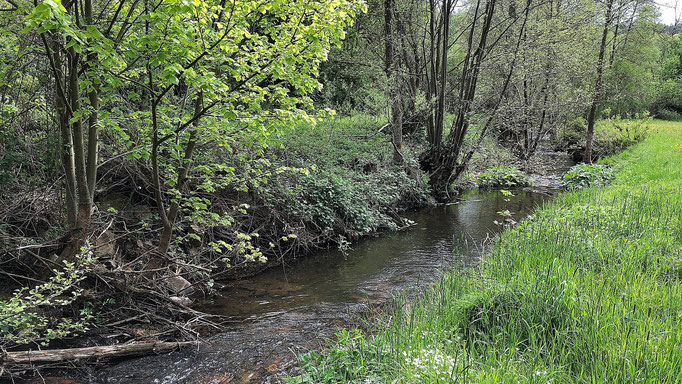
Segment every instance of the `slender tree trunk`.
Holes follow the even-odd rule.
[[[186,145],[181,167],[178,173],[175,185],[179,192],[181,193],[187,180],[188,173],[191,167],[192,156],[197,142],[197,129],[200,119],[196,118],[193,123],[193,128],[190,132],[187,145]],[[169,249],[173,231],[173,225],[178,214],[179,210],[179,197],[174,199],[169,208],[166,217],[169,225],[164,225],[162,233],[160,238],[158,250],[161,254],[165,254]],[[201,113],[203,106],[203,92],[200,92],[195,104],[195,117]]]
[[[152,178],[157,208],[163,227],[158,249],[160,255],[165,255],[168,250],[170,242],[170,238],[172,233],[172,226],[167,216],[164,202],[161,182],[160,178],[159,161],[159,152],[160,142],[158,130],[158,121],[156,99],[152,103],[152,125],[153,129],[151,157],[152,171]],[[148,76],[152,81],[151,69]]]
[[[612,38],[612,45],[610,54],[609,59],[609,66],[612,66],[615,59],[616,53],[618,36],[620,24],[621,14],[622,16],[622,10],[627,0],[622,0],[617,10],[617,14],[614,29],[614,34]]]
[[[601,97],[603,77],[604,63],[604,59],[607,42],[608,30],[612,20],[612,16],[613,0],[608,0],[606,12],[597,64],[597,74],[595,84],[595,88],[591,106],[588,117],[588,124],[586,138],[585,152],[583,161],[588,164],[592,164],[592,152],[594,137],[594,127],[596,115],[596,111]]]
[[[469,117],[475,94],[482,61],[486,51],[488,35],[492,25],[492,20],[495,10],[496,0],[489,0],[486,4],[483,23],[481,27],[479,41],[475,51],[471,54],[473,46],[473,42],[476,23],[472,23],[468,40],[467,57],[462,74],[459,106],[457,116],[449,134],[446,139],[446,146],[447,150],[437,168],[431,175],[430,180],[433,190],[437,193],[442,193],[446,191],[448,186],[452,180],[457,178],[464,168],[465,164],[458,164],[459,156],[469,125]],[[475,21],[481,1],[479,0],[475,9]]]
[[[630,33],[631,30],[634,23],[634,20],[637,14],[637,12],[638,8],[641,3],[641,1],[639,0],[635,0],[635,2],[633,8],[623,40],[622,46],[625,47],[628,45],[628,41]]]
[[[69,124],[69,114],[67,108],[68,101],[65,97],[64,93],[58,90],[65,90],[65,84],[63,84],[61,78],[55,74],[56,91],[55,102],[60,129],[61,153],[61,160],[65,178],[65,204],[67,216],[67,223],[70,228],[74,228],[76,224],[77,206],[76,180],[74,155],[73,146],[73,141]],[[53,62],[58,72],[63,70],[64,65],[62,56],[56,43],[53,46],[52,52],[48,54],[53,58]]]
[[[445,90],[447,83],[447,67],[450,29],[450,21],[452,10],[452,0],[442,0],[441,20],[442,28],[438,28],[442,33],[442,47],[440,50],[440,65],[439,70],[436,75],[440,86],[437,100],[436,133],[434,140],[438,143],[435,154],[437,157],[440,152],[442,137],[444,129],[445,115]],[[438,60],[438,55],[435,60]]]
[[[403,162],[402,147],[402,103],[400,91],[400,75],[395,53],[396,52],[395,45],[398,39],[395,35],[393,28],[393,18],[395,14],[395,4],[394,0],[384,0],[385,59],[385,72],[389,82],[390,92],[390,99],[392,100],[391,113],[392,142],[394,150],[393,155],[393,160],[395,164],[400,164]]]
[[[428,41],[429,45],[428,68],[427,74],[428,78],[428,96],[428,101],[431,105],[429,111],[427,126],[427,139],[431,148],[431,152],[438,151],[439,141],[436,139],[437,135],[436,131],[440,128],[436,126],[436,110],[433,105],[435,102],[436,96],[437,73],[436,46],[436,17],[435,0],[429,0],[429,37]],[[432,154],[432,160],[434,157]]]
[[[404,157],[402,153],[402,144],[403,140],[402,129],[403,124],[402,115],[402,105],[399,92],[396,92],[394,98],[392,108],[392,141],[394,149],[393,156],[393,160],[394,164],[402,164],[404,161]]]
[[[71,117],[72,122],[71,129],[73,140],[73,145],[75,165],[76,185],[76,190],[78,197],[77,213],[75,226],[72,232],[70,248],[68,253],[62,255],[68,259],[74,257],[85,244],[90,223],[92,203],[91,197],[88,187],[86,164],[86,152],[84,142],[84,135],[82,119],[80,118],[75,119]],[[76,53],[71,47],[68,51],[69,61],[69,86],[70,102],[73,112],[77,111],[81,109],[80,98],[80,84],[78,75],[80,58],[80,54]]]
[[[99,98],[100,87],[94,80],[88,95],[91,111],[88,118],[88,135],[87,166],[86,170],[87,178],[87,186],[90,193],[90,200],[94,202],[94,195],[96,187],[96,180],[98,164],[98,146],[99,142],[98,137]],[[85,0],[84,8],[85,12],[85,20],[88,25],[94,27],[93,8],[93,0]],[[94,52],[89,52],[87,56],[87,70],[93,73],[97,63],[97,54]]]

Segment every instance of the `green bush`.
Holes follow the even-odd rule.
[[[644,140],[648,136],[651,119],[648,113],[634,114],[631,118],[624,118],[616,116],[597,121],[595,125],[592,158],[597,159],[616,154],[631,146]],[[578,118],[566,124],[555,149],[569,152],[573,157],[574,161],[581,161],[583,157],[585,148],[586,129],[587,125],[583,118]],[[610,111],[603,112],[608,115]]]
[[[666,109],[664,108],[657,111],[657,118],[664,120],[671,120],[673,121],[682,120],[682,113],[670,109]]]
[[[600,158],[618,153],[631,146],[644,140],[647,136],[649,132],[649,124],[651,120],[648,113],[637,114],[631,119],[624,119],[619,116],[617,116],[599,121],[595,128],[594,149],[595,155]]]
[[[586,129],[587,131],[587,123],[585,119],[581,117],[574,118],[576,119],[568,121],[564,127],[560,141],[568,143],[577,143],[584,140]]]
[[[566,187],[571,190],[583,189],[592,186],[603,186],[609,183],[615,174],[612,169],[605,165],[600,165],[578,164],[569,169],[562,177],[562,179]]]
[[[384,122],[369,115],[358,115],[351,117],[339,117],[320,122],[313,127],[300,124],[282,132],[278,140],[278,147],[266,153],[274,167],[306,170],[303,172],[282,172],[270,179],[263,187],[267,203],[273,205],[277,211],[288,216],[287,220],[296,223],[305,222],[308,230],[321,232],[324,237],[337,238],[339,234],[350,239],[381,230],[397,228],[394,210],[424,204],[428,195],[428,185],[421,174],[409,175],[403,167],[394,167],[390,155],[390,137],[376,133]],[[405,150],[406,161],[416,169],[416,157],[410,151]]]
[[[491,168],[486,171],[479,174],[479,186],[482,188],[503,188],[522,187],[530,185],[527,174],[511,166],[499,166]]]
[[[54,274],[49,280],[30,289],[26,287],[15,290],[11,296],[6,299],[0,299],[0,348],[24,344],[39,343],[46,345],[51,340],[65,337],[85,331],[88,323],[93,317],[86,309],[73,318],[63,318],[59,315],[62,308],[68,308],[82,293],[79,283],[84,280],[94,260],[89,251],[83,251],[73,263],[64,261],[64,267],[60,270],[55,269]]]

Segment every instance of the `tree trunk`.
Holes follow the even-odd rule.
[[[63,92],[65,87],[61,79],[57,74],[61,72],[64,65],[58,45],[54,42],[52,52],[47,54],[51,56],[56,70],[55,77],[56,89],[55,102],[60,129],[61,153],[61,160],[65,178],[65,202],[67,217],[67,223],[69,228],[73,228],[76,224],[77,206],[76,180],[73,141],[69,124],[69,112],[67,108],[68,100]]]
[[[398,165],[404,163],[404,158],[402,154],[402,143],[403,139],[402,130],[403,123],[402,118],[402,107],[400,95],[397,91],[394,95],[394,99],[392,104],[392,118],[391,122],[392,128],[392,141],[394,149],[393,158],[393,162]]]
[[[445,151],[438,159],[437,166],[430,176],[430,184],[436,194],[447,194],[447,188],[453,179],[457,178],[464,169],[465,165],[457,163],[469,125],[469,116],[474,99],[482,61],[486,51],[488,34],[491,28],[495,8],[496,0],[489,0],[486,4],[478,45],[472,55],[476,23],[472,23],[468,39],[467,53],[462,74],[461,81],[459,105],[456,119],[446,139]],[[480,4],[479,0],[475,9],[474,20],[476,20]]]
[[[190,169],[194,149],[196,145],[197,133],[197,127],[200,119],[196,118],[193,123],[194,128],[190,132],[187,145],[186,145],[181,167],[178,173],[175,185],[181,194],[187,180],[187,176]],[[164,227],[160,238],[158,251],[163,255],[168,251],[172,237],[173,225],[179,211],[179,197],[171,203],[166,216],[169,225]],[[201,113],[203,106],[203,92],[200,92],[195,103],[195,117]]]
[[[5,352],[0,355],[0,363],[3,365],[30,365],[56,363],[70,362],[89,359],[105,359],[126,356],[136,356],[156,353],[167,352],[189,345],[195,345],[195,342],[152,342],[148,343],[136,343],[116,345],[91,347],[63,349],[11,352]]]
[[[400,88],[400,75],[395,53],[396,52],[395,45],[397,41],[393,28],[393,18],[395,14],[395,4],[394,0],[384,0],[385,61],[385,73],[389,83],[391,104],[391,123],[393,151],[393,160],[395,164],[401,164],[404,159],[402,153],[402,104]]]
[[[88,186],[86,164],[86,152],[84,142],[84,136],[82,118],[77,118],[71,125],[71,132],[73,140],[73,145],[75,165],[76,185],[76,190],[78,198],[76,222],[71,234],[71,243],[67,249],[69,251],[61,253],[63,258],[69,260],[74,258],[85,244],[90,224],[92,201]],[[78,75],[79,69],[80,55],[72,48],[68,49],[69,63],[69,91],[71,108],[74,113],[81,109],[80,98],[80,83]],[[72,115],[70,120],[74,120]]]
[[[588,117],[588,124],[586,138],[585,152],[583,161],[588,164],[592,164],[592,153],[594,133],[594,127],[596,115],[596,111],[599,103],[602,90],[602,86],[604,65],[604,59],[607,42],[608,32],[612,17],[613,0],[608,0],[599,53],[597,64],[597,75],[595,83],[595,88],[591,106]]]
[[[96,180],[98,164],[98,128],[99,106],[99,98],[100,88],[96,81],[93,81],[88,95],[91,111],[88,120],[88,138],[87,161],[86,176],[87,174],[87,185],[90,196],[90,200],[94,202],[94,196],[96,185]],[[94,27],[93,8],[92,0],[85,0],[84,8],[85,12],[85,20],[88,25]],[[87,56],[87,70],[93,72],[98,60],[96,52],[89,52]]]

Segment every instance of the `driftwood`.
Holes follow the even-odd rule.
[[[116,345],[92,347],[63,349],[11,352],[7,352],[0,354],[0,365],[26,365],[52,363],[56,363],[89,359],[105,359],[117,357],[130,356],[167,352],[191,344],[197,344],[194,342],[152,342],[148,343],[132,343]]]

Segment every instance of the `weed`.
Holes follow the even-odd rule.
[[[606,165],[579,164],[570,168],[562,177],[565,187],[571,190],[577,190],[592,186],[605,186],[613,178],[614,174],[613,170]]]
[[[521,171],[511,166],[497,166],[489,169],[479,174],[479,186],[483,188],[503,188],[522,187],[530,185],[527,175]]]

